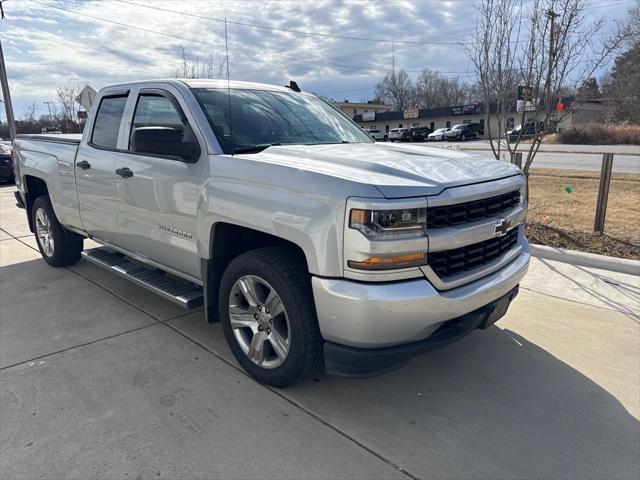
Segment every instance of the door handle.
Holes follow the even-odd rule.
[[[76,166],[83,170],[87,170],[92,167],[91,166],[91,165],[88,161],[84,160],[79,162],[78,163],[77,161]]]
[[[118,176],[119,175],[124,178],[129,178],[133,176],[134,174],[129,168],[125,167],[124,168],[120,168],[115,170],[115,172]]]

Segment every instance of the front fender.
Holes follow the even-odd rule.
[[[301,248],[305,256],[310,273],[323,276],[338,277],[343,275],[343,227],[347,197],[356,194],[372,195],[374,187],[299,169],[237,157],[218,156],[212,163],[214,175],[203,184],[198,203],[198,249],[201,258],[210,258],[211,230],[216,223],[223,222],[260,231],[289,241]]]

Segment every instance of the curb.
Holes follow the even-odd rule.
[[[539,258],[562,262],[580,266],[595,268],[633,275],[640,275],[640,261],[633,260],[575,251],[534,244],[530,245],[532,256]]]

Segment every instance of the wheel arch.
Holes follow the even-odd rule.
[[[25,198],[25,206],[27,214],[29,228],[31,232],[34,232],[32,217],[33,202],[40,196],[49,195],[47,184],[44,179],[31,175],[25,175],[23,178],[23,186]]]
[[[215,323],[219,321],[218,314],[218,292],[222,276],[229,263],[240,254],[266,246],[282,246],[290,249],[293,255],[297,256],[305,263],[305,268],[309,271],[307,259],[302,248],[290,240],[247,227],[225,222],[219,222],[212,225],[210,234],[208,258],[201,257],[201,272],[203,284],[205,315],[209,323]]]

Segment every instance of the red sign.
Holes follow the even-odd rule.
[[[556,104],[556,108],[557,112],[563,112],[564,110],[564,104],[560,102]]]

